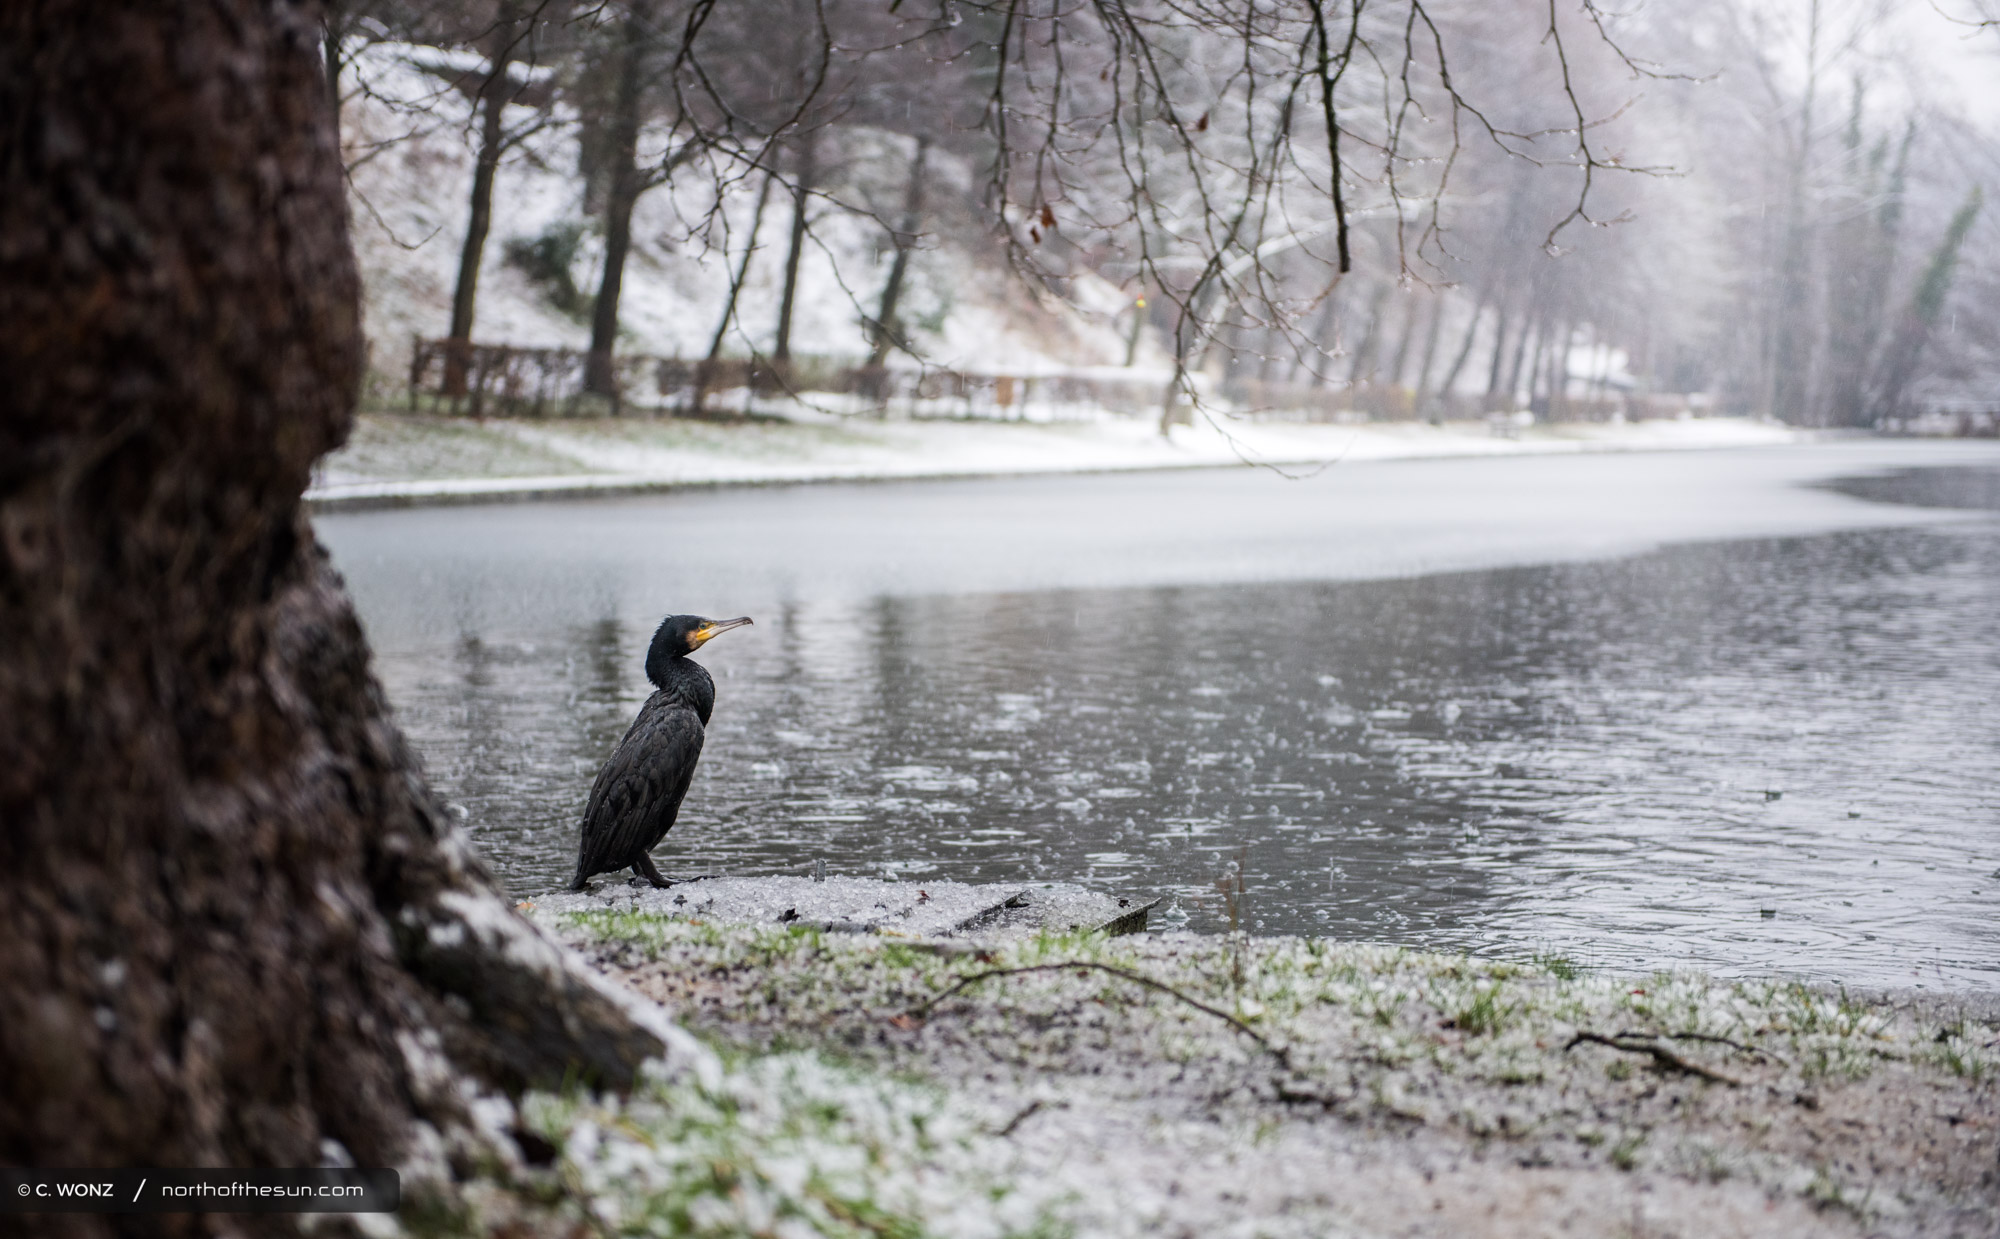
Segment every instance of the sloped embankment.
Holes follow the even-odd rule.
[[[907,1168],[900,1224],[941,1233],[1521,1235],[1970,1235],[2000,1231],[1995,1115],[2000,1009],[1974,998],[1855,997],[1782,982],[1726,983],[1692,974],[1619,977],[1583,972],[1560,960],[1512,964],[1296,938],[1115,937],[1055,930],[930,938],[792,924],[722,923],[654,901],[534,914],[751,1072],[807,1063],[924,1097],[934,1135],[874,1142],[876,1164]],[[600,1207],[621,1218],[643,1202],[611,1177],[598,1177]],[[585,1112],[544,1113],[558,1144]],[[835,1117],[818,1137],[838,1144],[853,1138]]]

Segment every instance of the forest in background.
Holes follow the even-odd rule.
[[[1246,411],[1346,408],[1382,418],[1462,416],[1524,408],[1551,419],[1723,411],[1811,426],[1988,425],[2000,407],[2000,225],[1981,197],[2000,165],[2000,136],[1939,70],[1938,55],[2000,54],[2000,31],[1980,16],[1875,2],[1710,0],[1616,11],[1591,3],[1102,3],[639,0],[351,0],[328,17],[325,54],[340,107],[378,371],[398,382],[414,335],[445,341],[437,382],[462,387],[470,360],[447,342],[573,347],[583,387],[609,397],[638,380],[620,356],[682,358],[704,384],[752,380],[816,388],[835,375],[940,367],[1097,373],[1128,366],[1190,399],[1218,392]],[[428,300],[398,273],[426,261],[439,272]]]

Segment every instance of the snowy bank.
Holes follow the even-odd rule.
[[[540,898],[523,909],[722,1051],[724,1074],[621,1101],[531,1098],[523,1110],[567,1192],[550,1221],[582,1210],[617,1232],[670,1216],[683,1233],[1528,1236],[1554,1233],[1847,1236],[1993,1233],[2000,1224],[2000,1176],[1993,1172],[2000,1010],[1988,999],[1830,993],[1780,980],[1726,983],[1690,973],[1611,976],[1556,958],[1510,963],[1310,939],[1037,932],[1029,935],[834,933],[757,914],[751,925],[654,906],[671,894],[608,888],[580,907]],[[902,900],[909,885],[840,878],[837,899]],[[954,896],[967,908],[1006,893],[991,886]]]
[[[1208,413],[1162,437],[1152,420],[1112,416],[1077,422],[894,421],[848,418],[720,423],[665,419],[466,420],[376,413],[362,416],[350,444],[323,460],[306,499],[322,509],[632,492],[683,487],[1260,465],[1291,469],[1389,459],[1772,446],[1803,441],[1810,433],[1747,419],[1720,418],[1528,426],[1501,434],[1485,424],[1360,423],[1355,425],[1241,420]]]

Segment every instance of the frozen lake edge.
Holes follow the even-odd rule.
[[[1502,436],[1481,423],[1340,424],[1218,421],[1161,434],[1144,418],[1061,423],[872,421],[722,424],[666,419],[539,420],[446,418],[376,413],[360,416],[351,442],[322,461],[305,499],[315,512],[360,511],[416,506],[629,496],[685,489],[862,481],[903,481],[1264,465],[1279,468],[1313,468],[1345,462],[1778,446],[1817,441],[1830,435],[1741,418],[1534,426]]]

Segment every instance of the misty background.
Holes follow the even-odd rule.
[[[354,1],[328,20],[378,402],[486,389],[706,412],[716,390],[826,394],[826,407],[865,412],[937,374],[968,410],[1014,402],[996,377],[1070,377],[1076,399],[1169,424],[1201,408],[1245,417],[1447,419],[1521,410],[1555,422],[1717,413],[1775,417],[1791,424],[1990,433],[2000,401],[2000,223],[1982,197],[2000,164],[1993,80],[2000,30],[1977,4],[1707,1],[1631,7],[1520,3],[1038,5],[536,0]],[[526,361],[471,352],[492,344],[555,351]]]

